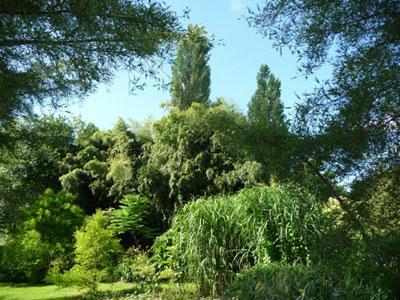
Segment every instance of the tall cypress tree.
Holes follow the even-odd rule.
[[[171,88],[172,104],[182,110],[189,108],[193,102],[209,104],[210,86],[210,68],[208,64],[209,56],[209,52],[212,47],[212,42],[207,38],[205,28],[200,26],[189,25],[186,35],[183,37],[178,46],[177,56],[172,67],[172,84]]]
[[[255,94],[253,95],[249,104],[248,113],[248,118],[250,122],[269,127],[278,127],[287,128],[285,121],[284,108],[280,98],[281,93],[280,88],[281,82],[270,71],[269,67],[266,65],[261,65],[260,69],[257,75],[257,88]]]

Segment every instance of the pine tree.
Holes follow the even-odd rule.
[[[178,46],[177,56],[172,67],[172,84],[171,88],[172,104],[179,109],[184,110],[190,107],[193,102],[209,104],[210,86],[210,68],[208,64],[209,56],[209,52],[212,47],[211,41],[207,38],[205,29],[201,26],[197,26],[189,25],[187,34],[183,37]]]
[[[287,128],[284,115],[284,108],[280,98],[281,93],[280,88],[281,83],[270,71],[269,67],[266,65],[261,65],[260,69],[257,75],[257,88],[255,94],[253,95],[249,104],[248,113],[248,118],[252,123],[256,123],[263,126]]]

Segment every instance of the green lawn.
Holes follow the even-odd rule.
[[[4,284],[0,284],[0,300],[37,300],[60,299],[83,299],[82,295],[84,295],[85,291],[72,287],[62,288],[52,285],[39,285],[35,286],[24,284]],[[108,292],[113,295],[114,294],[128,293],[133,290],[134,291],[137,285],[129,283],[128,283],[100,284],[98,289],[103,292]]]
[[[136,295],[142,290],[138,284],[126,283],[116,282],[118,283],[99,284],[99,288],[102,296],[97,297],[101,299],[160,299],[170,300],[199,299],[196,295],[196,287],[192,284],[184,284],[180,286],[176,284],[163,284],[158,286],[155,292]],[[86,290],[82,290],[73,287],[61,288],[54,285],[38,285],[16,284],[0,283],[0,300],[33,300],[68,299],[66,300],[88,299],[85,295]]]

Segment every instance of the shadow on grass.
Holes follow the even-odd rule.
[[[59,296],[46,298],[46,300],[59,300],[63,299],[68,300],[81,300],[104,299],[117,299],[121,297],[137,295],[146,293],[146,291],[139,287],[133,287],[131,288],[130,288],[118,291],[97,291],[94,293],[84,292],[83,291],[81,295],[73,296]],[[1,297],[0,300],[2,300]]]
[[[111,299],[132,295],[138,295],[146,293],[149,290],[143,288],[139,286],[135,287],[117,291],[98,291],[93,294],[89,293],[82,294],[82,298],[77,298],[80,299],[101,299],[108,298],[106,299],[113,298]]]

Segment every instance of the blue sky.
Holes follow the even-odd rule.
[[[184,24],[192,23],[204,25],[209,33],[215,35],[216,39],[222,40],[223,45],[216,46],[212,51],[210,60],[211,74],[211,101],[221,96],[236,104],[239,110],[245,113],[247,109],[247,105],[256,87],[256,75],[261,64],[267,64],[271,70],[281,81],[282,94],[281,98],[285,106],[291,108],[286,111],[289,117],[297,100],[295,93],[300,95],[307,91],[311,91],[316,84],[314,78],[306,79],[297,72],[297,59],[287,51],[283,51],[282,55],[273,48],[271,42],[256,33],[255,28],[250,28],[244,19],[240,19],[247,11],[246,7],[253,7],[257,1],[245,0],[167,0],[166,2],[171,8],[179,13],[189,6],[190,12],[190,20],[183,20]],[[162,90],[152,87],[151,83],[142,91],[136,91],[134,95],[130,93],[129,78],[127,71],[122,70],[117,72],[113,81],[107,85],[100,85],[97,91],[81,101],[68,107],[66,115],[80,115],[84,121],[91,122],[103,129],[111,128],[119,116],[127,120],[142,121],[150,117],[156,120],[167,113],[164,109],[160,108],[160,104],[170,99],[168,90]],[[324,79],[329,75],[327,69],[317,72],[318,79]],[[170,75],[170,66],[165,66],[166,73]]]

